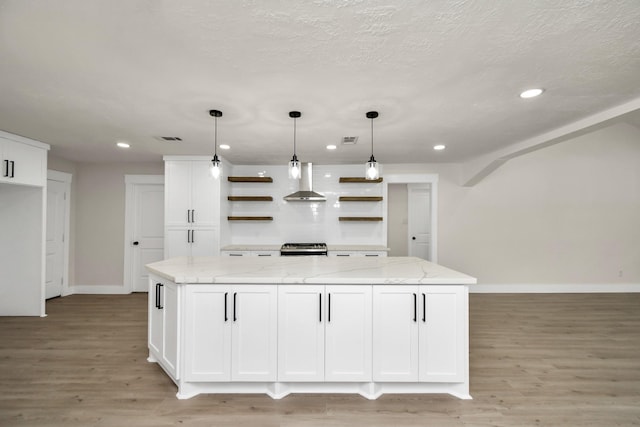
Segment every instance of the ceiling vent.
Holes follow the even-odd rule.
[[[177,142],[182,141],[182,138],[173,136],[158,136],[155,138],[161,141]]]
[[[358,137],[356,136],[346,136],[342,138],[341,143],[343,145],[354,145],[357,143]]]

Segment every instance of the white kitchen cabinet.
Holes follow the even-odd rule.
[[[209,176],[210,160],[171,160],[165,161],[165,198],[166,202],[165,213],[165,223],[167,227],[184,227],[188,228],[201,227],[217,227],[219,220],[219,181]]]
[[[197,382],[260,381],[275,381],[277,366],[277,291],[275,287],[256,285],[196,285],[187,287],[186,297],[189,310],[186,314],[185,347],[185,380]]]
[[[340,285],[336,286],[308,285],[280,285],[279,289],[278,332],[278,381],[305,381],[365,382],[371,380],[371,286],[363,285]]]
[[[179,330],[180,326],[179,319],[179,309],[180,305],[178,289],[175,283],[150,275],[149,302],[148,314],[149,318],[148,326],[149,330],[149,344],[150,356],[160,363],[163,368],[175,379],[179,379]]]
[[[373,380],[381,382],[464,382],[466,377],[465,364],[466,308],[466,295],[463,287],[442,285],[434,286],[423,285],[415,286],[375,286],[373,300]]]
[[[0,159],[1,167],[0,182],[26,185],[41,186],[45,186],[46,182],[46,164],[47,148],[20,142],[0,137]]]
[[[335,251],[329,250],[327,255],[331,257],[387,257],[387,251],[361,251],[357,250],[351,251]]]
[[[233,250],[222,250],[221,253],[222,256],[238,257],[243,256],[247,256],[270,257],[275,257],[280,256],[280,251],[268,250],[261,251],[249,250],[239,250],[241,251]]]
[[[196,228],[192,229],[176,228],[170,228],[165,231],[165,258],[170,258],[180,256],[207,256],[216,255],[219,251],[218,229]]]
[[[209,174],[210,158],[194,156],[165,156],[165,257],[218,255],[220,238],[219,234],[220,214],[220,180],[213,179]]]

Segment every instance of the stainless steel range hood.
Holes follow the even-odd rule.
[[[326,197],[321,194],[317,193],[312,190],[312,163],[301,163],[301,173],[302,171],[299,187],[299,191],[295,192],[284,197],[283,199],[287,201],[326,201]]]

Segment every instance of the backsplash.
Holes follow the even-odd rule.
[[[287,166],[241,165],[233,166],[227,170],[229,176],[268,176],[273,178],[273,183],[227,183],[228,194],[222,193],[222,208],[227,207],[228,212],[222,215],[224,221],[227,216],[262,216],[273,217],[273,221],[228,221],[229,231],[228,238],[221,244],[281,244],[285,242],[325,242],[329,244],[359,244],[386,245],[386,215],[387,211],[386,190],[384,183],[339,183],[340,177],[363,177],[364,165],[317,165],[313,164],[313,189],[325,196],[327,200],[323,202],[283,201],[283,197],[298,190],[299,181],[288,179]],[[272,196],[274,201],[241,201],[224,203],[228,195],[239,196]],[[351,201],[347,202],[338,200],[342,196],[381,196],[384,200],[377,202]],[[383,221],[340,221],[338,217],[382,217]]]

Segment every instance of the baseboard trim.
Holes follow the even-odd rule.
[[[119,295],[132,293],[125,289],[123,285],[77,285],[75,286],[71,286],[68,288],[69,292],[68,295],[77,294],[114,294]]]
[[[640,283],[627,283],[625,284],[487,284],[469,285],[469,293],[640,293]]]

